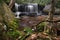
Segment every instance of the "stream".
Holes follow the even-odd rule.
[[[28,27],[32,28],[36,25],[41,21],[46,19],[48,17],[48,13],[44,12],[43,11],[44,6],[38,6],[38,4],[37,3],[33,4],[34,3],[23,4],[19,4],[15,3],[16,13],[15,11],[16,18],[21,19],[20,23],[19,24],[20,28],[27,27]],[[56,18],[60,19],[59,15],[60,17],[60,15],[56,14],[54,16],[55,20]]]

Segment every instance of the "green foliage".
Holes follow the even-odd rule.
[[[11,2],[9,1],[11,0],[0,0],[0,3],[2,3],[2,1],[6,2],[7,3]]]
[[[32,33],[33,32],[31,28],[27,27],[25,27],[24,30],[27,34],[28,35]]]
[[[38,33],[39,32],[43,32],[44,30],[45,22],[43,22],[39,24],[37,28]]]
[[[31,28],[27,27],[24,28],[25,35],[23,36],[21,36],[20,40],[24,40],[33,32]]]
[[[21,0],[16,0],[17,3],[23,3],[23,1]]]
[[[2,0],[0,0],[0,3],[2,3]]]
[[[46,4],[50,3],[51,0],[37,0],[39,1],[35,0],[16,0],[17,3],[37,3],[41,5],[46,5]]]
[[[39,1],[35,0],[16,0],[17,3],[37,3],[41,5],[46,5],[51,3],[51,0],[37,0]],[[60,0],[56,0],[56,7],[60,8]]]
[[[18,23],[16,19],[13,19],[15,20],[11,21],[11,26],[16,28],[18,25]]]
[[[19,37],[20,35],[20,31],[16,30],[9,30],[7,33],[8,37],[13,38],[11,39],[15,39]]]
[[[42,5],[46,5],[50,3],[52,1],[50,0],[39,0],[38,3],[38,4]]]
[[[60,0],[57,0],[56,5],[57,8],[60,8]]]
[[[11,29],[7,31],[7,33],[8,37],[13,38],[11,39],[16,40],[16,38],[19,38],[21,40],[25,40],[26,38],[27,37],[33,32],[31,28],[27,27],[26,28],[25,26],[24,31],[20,31]]]
[[[11,1],[9,0],[4,0],[9,3]]]
[[[7,26],[7,30],[11,30],[9,29],[16,30],[18,28],[18,24],[19,24],[17,19],[14,19],[12,22],[11,20],[9,25],[6,24],[6,21],[5,23]]]

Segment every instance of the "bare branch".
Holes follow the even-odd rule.
[[[15,3],[15,0],[11,0],[9,4],[9,8],[13,9],[12,8]]]

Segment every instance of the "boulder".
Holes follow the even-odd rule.
[[[43,10],[43,11],[48,13],[51,9],[51,5],[46,5],[44,9]],[[55,13],[59,14],[60,13],[60,9],[55,7]]]

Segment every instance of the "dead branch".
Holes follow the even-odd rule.
[[[12,9],[13,5],[15,4],[15,0],[11,0],[9,4],[9,8]]]

